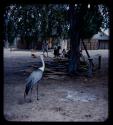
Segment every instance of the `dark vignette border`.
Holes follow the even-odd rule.
[[[112,13],[113,12],[112,5],[112,0],[2,0],[0,6],[1,4],[0,11],[0,20],[1,18],[0,24],[1,28],[0,29],[1,30],[0,37],[0,59],[1,57],[0,61],[1,65],[0,70],[0,86],[1,84],[0,91],[0,120],[2,124],[10,124],[25,123],[29,124],[46,123],[48,122],[16,122],[6,121],[3,114],[3,101],[4,97],[3,99],[4,81],[4,61],[3,54],[4,56],[3,51],[3,33],[4,29],[3,25],[4,23],[3,16],[5,7],[11,4],[40,4],[38,3],[43,4],[47,4],[51,3],[56,4],[56,3],[58,4],[62,3],[67,4],[65,3],[70,4],[79,3],[87,3],[85,4],[89,3],[100,4],[104,4],[108,6],[110,11],[110,34],[109,51],[109,64],[108,68],[109,74],[108,73],[109,82],[108,86],[109,90],[108,92],[109,102],[108,101],[109,105],[109,115],[107,120],[103,122],[87,122],[87,124],[89,123],[104,124],[108,123],[109,124],[112,120],[112,104],[113,106],[112,99],[112,81],[113,83],[112,76],[113,78],[112,73],[112,68],[113,62],[112,64],[113,50],[113,39],[112,41],[113,37],[112,34],[113,30],[113,26],[112,22],[113,18]],[[83,122],[76,122],[79,123],[85,123]],[[69,123],[68,121],[67,123]]]

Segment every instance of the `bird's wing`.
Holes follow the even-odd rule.
[[[26,80],[26,85],[31,82],[31,80],[30,75]]]
[[[33,71],[26,80],[26,83],[28,83],[32,81],[33,79],[33,77],[34,71]]]
[[[26,95],[27,95],[30,89],[33,85],[38,83],[42,78],[43,72],[42,71],[38,69],[38,70],[32,72],[28,78],[26,80],[26,86],[25,91]]]
[[[38,71],[34,71],[32,75],[33,77],[32,81],[33,79],[32,83],[33,81],[33,84],[35,84],[41,80],[43,75],[43,72],[40,70],[36,70]]]
[[[28,78],[26,80],[26,84],[29,84],[31,82],[32,85],[37,83],[38,82],[42,79],[43,73],[42,71],[38,69],[38,70],[32,72]]]

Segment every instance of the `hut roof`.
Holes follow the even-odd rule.
[[[103,32],[98,32],[98,34],[95,34],[92,38],[92,39],[105,40],[109,40],[109,36]]]

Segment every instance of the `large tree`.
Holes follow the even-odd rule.
[[[50,37],[63,38],[70,38],[70,52],[71,50],[69,61],[69,65],[68,70],[69,68],[69,73],[76,73],[79,66],[79,61],[80,57],[79,50],[80,40],[83,40],[87,38],[89,39],[90,38],[99,31],[102,26],[106,28],[108,27],[109,20],[108,15],[108,8],[103,5],[94,5],[90,4],[90,8],[89,9],[87,4],[69,4],[71,5],[65,4],[40,4],[38,5],[12,5],[6,8],[5,18],[7,33],[8,39],[10,43],[11,43],[18,33],[19,34],[20,34],[23,39],[27,41],[27,45],[31,44],[31,42],[35,44],[38,40],[38,38],[41,38],[42,40],[46,40]]]
[[[70,53],[71,51],[70,55],[69,64],[68,70],[69,68],[69,73],[77,73],[77,69],[79,68],[79,61],[80,57],[79,50],[80,40],[88,39],[92,37],[94,34],[98,33],[98,30],[99,32],[102,26],[102,23],[104,23],[103,20],[103,16],[101,12],[100,13],[99,5],[90,5],[90,7],[89,8],[87,4],[80,4],[76,5],[71,5],[69,6],[70,24]]]
[[[47,4],[40,4],[38,5],[12,5],[7,7],[7,8],[5,9],[9,11],[6,11],[5,17],[9,17],[10,18],[6,19],[8,23],[7,30],[8,28],[8,37],[9,39],[12,38],[9,42],[13,42],[14,37],[16,37],[16,35],[20,34],[22,38],[29,42],[28,40],[32,37],[32,40],[30,41],[37,41],[36,38],[41,38],[42,40],[46,40],[50,37],[56,36],[57,37],[62,37],[66,36],[68,31],[67,30],[67,26],[66,22],[67,14],[66,5],[61,5],[63,4],[57,5],[51,4],[45,5]],[[11,34],[13,33],[14,35],[12,36]],[[12,31],[11,29],[12,27]]]

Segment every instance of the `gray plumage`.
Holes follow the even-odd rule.
[[[27,96],[30,89],[31,87],[32,89],[33,85],[38,84],[40,80],[41,80],[43,75],[43,70],[42,72],[39,68],[38,70],[32,72],[32,73],[26,80],[26,87],[25,92]]]
[[[43,56],[40,56],[42,61],[42,67],[39,68],[38,70],[36,70],[31,73],[30,76],[26,79],[26,87],[25,86],[24,99],[26,97],[26,95],[28,95],[29,92],[30,90],[32,91],[32,89],[35,84],[37,84],[37,89],[38,89],[38,85],[40,80],[42,79],[43,73],[44,72],[45,64],[43,59]],[[38,98],[38,92],[37,92],[37,98]],[[38,90],[37,90],[38,91]]]

